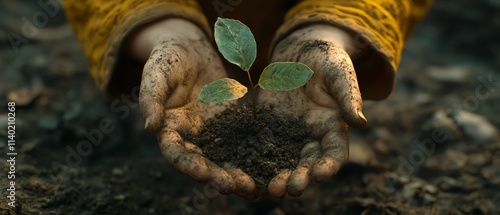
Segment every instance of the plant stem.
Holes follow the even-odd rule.
[[[251,94],[252,98],[253,110],[254,118],[256,118],[256,99],[254,91],[255,87],[251,78],[251,76],[249,70],[245,71],[247,72],[248,78],[250,82],[251,88]]]

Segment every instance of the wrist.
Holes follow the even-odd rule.
[[[173,18],[169,17],[151,22],[144,25],[135,30],[125,41],[124,46],[124,51],[133,58],[142,62],[146,62],[155,47],[170,38],[186,38],[199,39],[205,36],[202,30],[195,24],[185,19],[179,18]]]
[[[312,24],[297,30],[293,33],[301,34],[300,30],[308,33],[301,35],[307,35],[305,39],[316,40],[320,40],[329,42],[345,51],[353,61],[361,56],[365,52],[365,48],[357,47],[355,44],[355,40],[356,36],[355,32],[344,28],[338,27],[328,24]]]

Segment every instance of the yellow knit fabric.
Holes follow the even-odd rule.
[[[392,89],[396,70],[400,61],[404,41],[416,24],[425,14],[432,0],[305,0],[299,1],[289,10],[284,18],[282,12],[270,13],[262,12],[266,9],[259,8],[258,3],[274,9],[281,7],[287,9],[293,1],[279,0],[273,0],[273,5],[263,0],[241,0],[242,4],[230,6],[232,13],[226,13],[225,17],[234,17],[240,19],[245,14],[251,14],[264,25],[268,22],[283,22],[276,32],[256,32],[255,26],[249,25],[256,35],[270,35],[260,37],[267,38],[270,42],[273,37],[275,42],[287,35],[295,29],[308,24],[322,22],[350,29],[362,39],[366,40],[374,50],[381,63],[388,66],[373,67],[375,71],[357,71],[360,81],[363,98],[378,99],[386,97]],[[209,24],[207,20],[213,22],[216,8],[204,0],[200,0],[201,7],[196,0],[87,0],[83,1],[63,0],[62,3],[69,21],[72,25],[88,61],[91,75],[100,89],[109,93],[113,77],[119,77],[121,72],[116,70],[124,63],[120,61],[120,47],[123,41],[134,29],[143,24],[165,16],[182,17],[192,21],[197,24],[210,36],[213,23]],[[365,82],[364,73],[371,75],[366,75],[371,80]],[[215,0],[224,4],[229,5],[228,1]],[[118,90],[126,93],[126,88]],[[258,5],[253,7],[244,4]],[[262,49],[269,47],[258,47]]]
[[[208,23],[195,0],[86,0],[82,1],[70,0],[63,0],[62,4],[68,20],[71,24],[87,59],[90,72],[97,86],[103,91],[108,92],[116,89],[108,89],[113,73],[122,73],[122,69],[127,68],[120,64],[127,64],[130,62],[117,62],[120,55],[120,47],[124,39],[137,27],[157,19],[167,16],[183,17],[196,23],[207,32],[209,31]],[[112,96],[116,96],[120,93],[129,93],[130,90],[123,89],[122,92],[112,93]],[[121,78],[126,81],[126,76]],[[121,71],[116,71],[118,67]],[[137,73],[142,73],[140,69]]]
[[[424,16],[431,4],[432,0],[303,0],[289,11],[285,18],[285,22],[280,28],[274,40],[277,41],[285,36],[295,29],[302,26],[313,23],[327,23],[345,28],[353,31],[355,35],[361,40],[366,40],[371,48],[376,52],[376,55],[372,55],[366,56],[373,59],[363,59],[358,61],[370,61],[371,65],[367,66],[360,63],[354,62],[362,95],[364,99],[381,99],[387,97],[393,89],[395,78],[395,73],[400,62],[404,41],[408,37],[415,26]],[[360,48],[365,48],[365,43],[359,41]]]

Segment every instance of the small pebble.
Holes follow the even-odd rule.
[[[473,140],[476,143],[486,143],[498,139],[498,129],[494,125],[490,123],[486,117],[471,112],[465,111],[458,111],[454,116],[455,119],[458,125],[466,136]]]
[[[438,186],[441,190],[448,191],[456,189],[460,189],[462,186],[462,184],[455,179],[454,178],[446,177],[439,177],[437,181]]]
[[[426,71],[429,76],[434,79],[442,82],[453,83],[462,83],[468,81],[471,75],[471,72],[469,68],[463,66],[441,67],[431,66]]]
[[[48,115],[49,116],[43,116],[38,122],[38,127],[45,130],[53,130],[57,128],[59,124],[59,120],[57,117]]]
[[[447,160],[450,161],[450,164],[454,164],[456,165],[452,166],[449,167],[453,167],[453,169],[459,169],[463,168],[466,164],[468,159],[468,157],[464,152],[456,150],[450,149],[449,148],[446,152]]]
[[[64,113],[63,118],[64,121],[69,121],[75,119],[80,115],[82,110],[82,106],[75,106],[71,108]]]
[[[434,194],[438,192],[438,188],[436,186],[429,184],[428,184],[424,186],[424,190],[429,193]]]
[[[449,140],[457,140],[461,139],[463,135],[462,132],[458,126],[453,118],[449,117],[447,113],[445,111],[441,110],[437,110],[430,119],[425,122],[422,129],[431,131],[436,130],[440,130],[444,131]]]
[[[126,198],[125,195],[121,194],[119,195],[114,196],[114,199],[117,200],[124,200]]]
[[[481,175],[486,179],[489,184],[500,184],[500,168],[497,167],[499,166],[494,165],[490,165],[492,166],[485,167],[481,169]]]
[[[114,175],[121,176],[124,174],[123,170],[122,170],[118,168],[114,168],[112,171],[113,176]]]
[[[423,198],[426,203],[431,203],[436,202],[437,199],[433,195],[426,193]]]
[[[402,193],[405,198],[409,200],[413,200],[419,191],[418,191],[422,184],[421,182],[412,182],[410,183],[405,185],[403,189]]]
[[[40,92],[35,91],[28,88],[22,88],[12,91],[10,91],[7,95],[7,100],[10,101],[15,102],[16,104],[16,106],[26,106],[32,103],[37,96],[38,96]]]

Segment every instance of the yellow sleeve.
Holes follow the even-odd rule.
[[[278,41],[292,32],[293,30],[312,23],[327,23],[350,30],[354,33],[355,47],[360,48],[371,48],[367,54],[353,62],[356,69],[363,99],[381,99],[387,97],[391,92],[394,86],[395,74],[399,65],[404,42],[415,26],[424,16],[431,4],[431,0],[302,0],[286,14],[284,23],[279,29],[274,41]]]
[[[144,24],[166,16],[183,17],[199,25],[209,35],[210,30],[207,21],[200,8],[196,0],[84,0],[80,1],[72,0],[63,0],[62,3],[68,20],[72,26],[87,59],[90,72],[97,86],[103,91],[112,96],[117,96],[123,93],[130,93],[130,89],[139,84],[143,64],[134,61],[127,56],[121,53],[120,47],[125,38],[134,30],[138,27]]]

